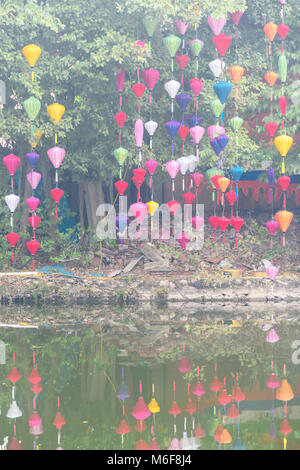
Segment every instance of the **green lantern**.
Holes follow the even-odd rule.
[[[209,417],[206,428],[207,430],[207,435],[210,436],[214,436],[214,434],[216,430],[219,423],[217,417],[211,417],[213,416]]]
[[[30,120],[33,121],[35,120],[37,116],[40,111],[41,107],[41,102],[37,99],[35,97],[31,97],[24,101],[23,106]]]
[[[150,17],[146,16],[148,17],[143,18],[142,21],[144,27],[148,35],[149,40],[151,41],[153,35],[159,23],[157,19]]]
[[[128,155],[128,150],[125,149],[121,147],[117,148],[119,149],[114,150],[114,155],[119,164],[120,168],[120,179],[122,179],[122,167],[124,164]]]
[[[194,39],[190,41],[189,44],[191,51],[193,57],[198,57],[202,49],[204,44],[203,41],[202,41],[198,39]]]
[[[285,83],[287,78],[287,60],[285,55],[284,54],[280,54],[278,61],[279,76],[282,83]]]
[[[218,120],[223,111],[226,103],[222,104],[219,99],[215,99],[210,101],[210,106],[212,111]]]
[[[171,67],[173,73],[174,65],[174,58],[181,44],[181,40],[179,37],[172,34],[164,38],[163,43],[164,41],[164,45],[168,51],[172,59],[172,62]]]
[[[243,119],[238,116],[236,116],[230,119],[230,124],[233,129],[237,134],[241,128],[243,123]]]

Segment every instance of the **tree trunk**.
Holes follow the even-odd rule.
[[[83,183],[84,196],[88,225],[90,228],[96,226],[97,222],[96,212],[99,205],[104,203],[105,201],[103,188],[103,184],[100,180],[99,182],[89,182]]]

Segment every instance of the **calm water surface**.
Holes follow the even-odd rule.
[[[98,449],[175,448],[179,446],[183,449],[300,449],[300,333],[297,318],[278,322],[269,315],[262,320],[239,322],[199,321],[191,325],[156,322],[144,331],[129,322],[108,326],[101,322],[82,326],[67,324],[56,327],[41,327],[34,329],[0,327],[0,445],[4,448],[15,448],[44,450],[60,448],[67,449]]]

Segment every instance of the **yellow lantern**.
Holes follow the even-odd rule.
[[[28,63],[30,67],[34,67],[38,59],[41,54],[41,48],[38,46],[34,44],[29,44],[22,49],[22,52]],[[32,69],[32,82],[34,79],[34,73]]]
[[[293,138],[287,135],[279,135],[281,136],[277,136],[274,140],[276,146],[282,157],[286,156],[291,147],[293,143]]]
[[[154,414],[160,412],[160,408],[156,400],[153,396],[151,401],[148,406],[150,412]],[[152,395],[154,395],[154,383],[152,386]]]
[[[36,133],[32,136],[34,139],[34,141],[30,142],[30,144],[32,148],[36,148],[42,136],[43,132],[42,133],[41,129],[36,129]]]
[[[148,208],[148,211],[150,215],[151,219],[151,230],[153,230],[153,217],[155,213],[159,206],[160,205],[156,202],[154,201],[150,201],[147,203],[146,204]]]
[[[291,147],[293,143],[293,138],[289,136],[284,134],[279,136],[274,139],[274,143],[275,143],[277,149],[280,153],[283,158],[282,167],[282,173],[285,174],[285,167],[284,158],[287,154]]]
[[[47,106],[47,111],[51,119],[54,123],[55,124],[59,123],[63,116],[65,112],[65,106],[62,105],[58,103],[54,103],[52,104]],[[57,135],[55,131],[55,144],[57,144]]]

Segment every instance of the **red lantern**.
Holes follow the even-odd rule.
[[[198,423],[195,430],[194,435],[195,438],[199,439],[204,438],[206,434],[204,429],[202,427],[199,421]]]
[[[131,432],[131,430],[126,420],[124,418],[120,423],[116,431],[118,434],[123,435],[127,434],[127,433]]]
[[[55,188],[51,190],[50,193],[56,205],[56,219],[58,219],[58,214],[57,205],[59,204],[60,200],[62,197],[64,193],[64,191],[58,188]]]
[[[133,169],[133,173],[136,178],[137,182],[141,185],[143,184],[146,173],[146,170],[142,168],[136,168],[138,169]]]
[[[209,386],[210,390],[216,392],[216,393],[222,388],[222,384],[219,380],[217,376],[214,376],[214,377]]]
[[[285,420],[281,423],[279,431],[287,437],[292,431],[292,430],[289,423],[287,419],[283,419]]]
[[[184,70],[187,65],[189,61],[190,60],[188,56],[184,55],[179,55],[175,57],[175,59],[179,66],[182,71]]]
[[[182,153],[184,153],[184,143],[188,135],[190,130],[189,128],[185,126],[181,126],[178,130],[177,135],[178,133],[178,137],[179,136],[183,143],[182,148]]]
[[[230,408],[228,409],[227,414],[228,417],[234,419],[239,417],[239,411],[235,404],[232,404]]]
[[[135,449],[136,450],[149,450],[149,448],[146,442],[142,439],[140,439],[137,443]]]
[[[224,34],[220,34],[216,36],[214,36],[212,40],[214,45],[218,51],[221,56],[224,56],[226,53],[229,46],[231,42],[231,36]]]
[[[174,237],[174,218],[175,214],[180,207],[181,207],[180,203],[174,200],[170,200],[172,201],[167,202],[167,205],[170,212],[173,217],[172,229],[172,233]]]
[[[190,87],[195,96],[198,97],[203,87],[203,84],[201,80],[197,78],[192,78],[189,80],[190,86]]]
[[[286,209],[286,192],[290,183],[291,179],[287,176],[284,175],[278,178],[278,184],[279,184],[281,188],[284,193],[283,206],[284,209]]]
[[[181,75],[181,83],[183,83],[183,72],[189,61],[190,60],[188,56],[184,55],[179,55],[175,57],[175,59],[179,66],[182,72]]]
[[[186,406],[185,411],[191,415],[195,414],[197,410],[197,406],[196,403],[191,395],[188,396],[188,401]]]
[[[239,23],[243,14],[244,13],[240,11],[236,11],[234,12],[229,12],[230,17],[233,23],[237,26]]]
[[[13,437],[10,444],[9,443],[8,450],[13,451],[23,450],[23,449],[21,445],[16,437]]]
[[[215,439],[218,443],[220,441],[221,435],[223,431],[223,428],[221,424],[219,423],[214,434]]]
[[[215,175],[211,177],[211,181],[215,187],[217,191],[217,201],[218,206],[219,204],[219,193],[218,191],[221,191],[221,189],[218,183],[218,179],[222,178],[222,175]]]
[[[284,40],[286,37],[290,29],[288,25],[282,24],[281,24],[277,26],[277,31],[281,39]]]
[[[216,231],[219,225],[219,218],[217,216],[213,216],[209,218],[208,217],[208,221],[210,225],[214,232],[214,244],[216,244],[216,235],[215,231]]]
[[[274,122],[271,121],[267,123],[266,122],[265,127],[270,137],[274,137],[275,133],[276,133],[278,128],[278,124]],[[270,145],[270,146],[272,150],[273,144],[273,142],[271,138]]]
[[[135,425],[134,423],[134,428],[136,431],[141,432],[145,431],[147,427],[146,424],[145,420],[136,420]]]
[[[28,217],[28,221],[34,231],[36,230],[41,222],[41,218],[38,216],[35,215]]]
[[[237,199],[236,192],[234,191],[230,191],[226,193],[225,196],[228,202],[231,207],[231,219],[233,216],[233,207]]]
[[[40,243],[35,240],[32,240],[26,243],[27,247],[30,252],[32,256],[32,271],[34,271],[34,256],[40,247]]]
[[[241,389],[237,384],[233,389],[232,392],[232,400],[239,402],[245,400],[245,396]]]
[[[137,98],[140,99],[144,93],[146,88],[144,84],[140,83],[139,83],[132,85],[132,88]]]
[[[8,375],[8,379],[13,383],[16,383],[21,377],[21,376],[18,371],[16,367],[14,366]]]
[[[38,395],[43,389],[43,387],[39,384],[41,383],[38,383],[33,385],[30,387],[30,389],[35,395]]]
[[[38,372],[37,367],[36,365],[32,370],[31,373],[28,378],[28,381],[33,384],[38,384],[42,380]]]
[[[184,194],[182,196],[186,205],[192,205],[195,199],[195,194],[194,194],[190,192],[186,193],[182,193]]]
[[[114,116],[114,118],[119,128],[122,128],[127,118],[127,114],[121,111]]]
[[[223,389],[220,394],[218,398],[218,402],[222,405],[225,406],[231,402],[231,398],[227,393],[226,389]]]
[[[175,417],[182,412],[181,411],[181,410],[176,401],[173,401],[173,402],[168,412],[174,416]]]
[[[240,230],[242,226],[244,223],[244,219],[237,216],[237,217],[231,219],[231,224],[232,226],[236,232],[236,248],[238,245],[238,241],[237,234]]]
[[[144,84],[140,83],[139,83],[132,85],[132,88],[135,94],[138,99],[138,111],[140,114],[141,108],[140,99],[144,93],[146,88]]]
[[[19,235],[13,232],[10,233],[6,235],[6,237],[7,240],[13,249],[15,247],[20,237],[19,236]],[[12,250],[12,262],[14,262],[14,250]]]
[[[231,220],[226,217],[222,216],[223,217],[219,217],[219,225],[220,229],[223,233],[223,245],[225,245],[225,232],[228,226],[231,222]]]
[[[128,183],[126,181],[120,180],[116,182],[115,181],[114,185],[116,189],[121,196],[123,196],[128,186]]]
[[[58,411],[54,420],[53,419],[53,424],[58,430],[62,428],[62,426],[66,424],[66,423],[65,419],[64,419],[59,411]]]

